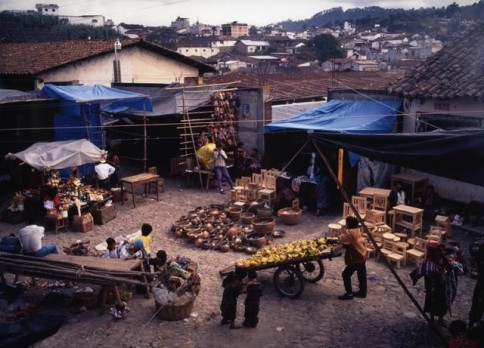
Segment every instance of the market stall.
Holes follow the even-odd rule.
[[[52,222],[56,231],[61,227],[71,224],[76,220],[75,216],[91,213],[95,214],[109,203],[111,196],[111,192],[96,188],[84,182],[78,171],[80,166],[97,162],[107,156],[106,152],[85,139],[34,144],[25,150],[14,154],[8,154],[6,159],[15,159],[21,161],[21,165],[28,165],[40,172],[42,187],[27,187],[16,193],[7,212],[2,213],[2,219],[14,223],[27,219],[36,220],[46,216],[46,222]],[[62,179],[59,170],[70,169],[69,179]],[[84,218],[77,224],[82,232],[90,223],[85,224]],[[114,207],[109,209],[109,215],[113,216]],[[101,223],[107,222],[105,218],[100,218]],[[20,215],[20,219],[11,217]],[[93,218],[88,219],[92,224]]]

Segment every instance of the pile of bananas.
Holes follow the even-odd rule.
[[[288,261],[294,261],[310,257],[317,257],[329,252],[331,247],[338,239],[333,237],[323,237],[313,240],[302,240],[289,243],[276,245],[268,248],[260,249],[257,253],[239,262],[235,265],[240,268],[252,268],[265,267],[274,264],[274,265]]]

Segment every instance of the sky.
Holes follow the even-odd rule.
[[[335,7],[341,7],[345,10],[358,7],[377,6],[385,8],[398,8],[445,7],[455,2],[461,6],[469,5],[479,1],[477,0],[463,0],[459,1],[445,0],[383,0],[379,1],[359,0],[343,0],[339,2],[335,2],[320,0],[43,0],[0,0],[0,12],[4,10],[35,10],[35,4],[39,3],[58,4],[60,15],[103,15],[106,19],[112,19],[116,25],[122,22],[129,24],[138,24],[146,26],[168,26],[178,17],[188,18],[191,24],[198,22],[205,24],[219,25],[236,21],[250,25],[261,26],[271,24],[290,19],[295,21],[310,18],[317,13]]]

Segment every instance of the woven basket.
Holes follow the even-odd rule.
[[[158,318],[164,320],[170,321],[174,321],[181,320],[188,317],[191,313],[193,309],[196,297],[193,297],[193,299],[183,305],[177,306],[161,305],[155,301],[155,304]]]

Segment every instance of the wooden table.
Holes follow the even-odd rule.
[[[145,197],[148,197],[148,185],[151,183],[155,184],[158,188],[158,180],[160,176],[158,174],[144,173],[133,175],[134,176],[125,177],[120,179],[121,183],[121,193],[123,198],[124,196],[124,191],[132,194],[133,207],[136,207],[135,198],[135,188],[140,185],[144,185],[144,189]],[[131,191],[125,189],[124,184],[127,184],[131,186]],[[156,193],[157,201],[159,201],[159,191],[157,188]],[[124,198],[122,203],[124,204]]]
[[[405,205],[399,205],[394,207],[393,206],[394,214],[393,225],[392,227],[394,232],[396,226],[400,226],[409,229],[411,233],[411,237],[413,238],[416,232],[420,230],[420,235],[422,234],[423,216],[423,209]]]
[[[408,173],[398,173],[400,174],[395,174],[391,176],[391,184],[393,188],[395,181],[400,181],[404,187],[404,189],[409,196],[405,198],[410,201],[411,205],[415,203],[415,197],[423,194],[428,181],[427,177],[418,174]],[[410,187],[410,193],[405,188],[405,186]]]
[[[367,187],[359,191],[359,195],[364,197],[371,198],[376,194],[388,197],[390,194],[391,190],[389,189],[385,189],[373,187]]]

